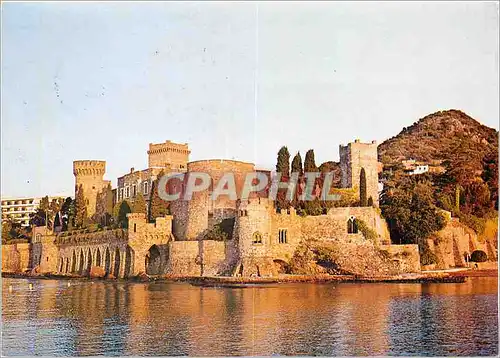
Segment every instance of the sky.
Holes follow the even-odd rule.
[[[3,3],[2,7],[1,195],[9,196],[73,195],[72,160],[93,159],[107,161],[106,176],[116,187],[116,178],[131,170],[147,168],[147,144],[168,141],[190,144],[190,160],[221,158],[253,162],[260,168],[274,169],[278,149],[285,144],[292,155],[314,149],[317,164],[339,158],[338,146],[355,140],[382,142],[426,115],[440,110],[459,109],[486,125],[499,129],[498,4],[493,2],[420,3],[416,2],[387,3],[239,2],[147,2]]]

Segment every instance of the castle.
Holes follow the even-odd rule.
[[[210,201],[213,185],[224,173],[233,172],[237,193],[241,192],[246,174],[258,171],[252,163],[224,159],[188,161],[190,152],[187,144],[165,143],[149,145],[147,170],[133,171],[118,179],[118,188],[114,190],[115,201],[132,200],[140,193],[146,196],[159,172],[179,171],[208,173],[213,183],[207,190],[194,193],[191,201],[177,200],[170,204],[171,215],[156,218],[155,223],[148,222],[144,213],[128,213],[128,228],[101,231],[77,230],[55,234],[44,227],[34,228],[32,242],[28,244],[3,245],[2,271],[22,271],[36,267],[38,271],[65,274],[87,274],[97,266],[106,274],[121,278],[131,277],[143,272],[152,275],[167,274],[189,276],[275,276],[284,272],[300,243],[309,240],[338,240],[351,248],[367,241],[354,223],[361,219],[377,236],[374,245],[392,256],[393,261],[398,262],[402,271],[415,272],[420,270],[418,245],[391,245],[387,224],[380,214],[378,208],[378,167],[376,142],[364,143],[357,140],[339,148],[342,173],[342,188],[358,193],[361,168],[365,168],[367,198],[372,198],[373,207],[333,207],[324,215],[300,217],[293,208],[277,213],[273,201],[258,193],[245,200],[222,196]],[[84,191],[88,213],[95,213],[97,192],[110,184],[104,180],[105,162],[88,160],[74,162],[75,190],[81,185]],[[205,236],[214,226],[222,223],[230,227],[230,236],[225,240],[208,240]]]

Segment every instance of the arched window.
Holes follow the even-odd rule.
[[[356,220],[357,219],[353,216],[351,216],[348,221],[347,224],[347,230],[348,234],[353,234],[358,233],[358,228]]]
[[[253,235],[252,240],[253,244],[262,244],[262,236],[260,232],[257,231],[253,233]]]

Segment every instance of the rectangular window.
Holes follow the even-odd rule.
[[[282,244],[286,244],[288,242],[287,239],[287,229],[279,229],[278,234],[278,243]]]
[[[119,196],[118,200],[122,200],[124,196],[124,191],[122,187],[119,191]]]
[[[143,192],[144,194],[148,194],[148,188],[149,190],[148,186],[148,182],[146,180],[143,185],[144,185]]]
[[[135,197],[136,195],[136,185],[134,185],[136,184],[132,185],[132,196]]]

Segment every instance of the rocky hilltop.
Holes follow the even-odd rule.
[[[483,125],[462,111],[451,109],[430,114],[419,120],[412,125],[404,128],[399,134],[383,142],[378,148],[379,160],[385,164],[391,164],[406,159],[412,158],[419,161],[447,160],[456,155],[460,147],[475,153],[472,159],[481,159],[490,152],[498,150],[498,132],[494,129]]]

